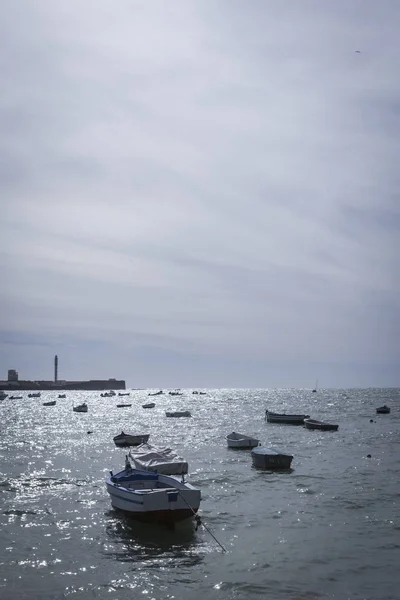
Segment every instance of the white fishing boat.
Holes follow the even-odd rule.
[[[88,412],[88,407],[86,403],[82,403],[81,405],[73,406],[73,411],[75,412],[84,413]]]
[[[113,438],[113,440],[116,446],[121,447],[137,446],[147,442],[149,438],[149,434],[139,434],[137,435],[127,434],[122,431],[121,433]]]
[[[238,448],[247,449],[257,447],[260,443],[258,439],[243,434],[232,432],[226,436],[227,442],[228,447],[233,448]]]
[[[166,412],[166,417],[174,417],[178,418],[183,417],[191,417],[191,412],[187,410],[183,411],[174,411]]]
[[[297,425],[304,425],[304,419],[309,418],[309,415],[303,414],[296,414],[276,413],[266,410],[266,418],[267,422],[272,423],[288,424]]]
[[[114,475],[111,471],[106,481],[106,485],[113,508],[122,511],[134,519],[146,522],[165,523],[173,523],[194,517],[199,509],[201,498],[201,491],[183,480],[158,473],[134,469],[127,458],[124,470]]]
[[[183,475],[188,473],[188,463],[169,448],[158,448],[146,443],[144,443],[133,450],[131,450],[129,454],[135,468],[142,470],[153,471],[168,475]]]

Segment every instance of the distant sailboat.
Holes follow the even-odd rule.
[[[318,381],[317,379],[315,386],[315,387],[312,391],[313,393],[317,392]]]

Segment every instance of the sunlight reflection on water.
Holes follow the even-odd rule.
[[[96,393],[78,392],[57,403],[56,407],[43,407],[42,402],[51,399],[51,393],[42,393],[43,398],[0,403],[2,434],[0,441],[0,482],[2,547],[0,551],[0,596],[6,599],[11,589],[13,599],[68,597],[124,598],[135,592],[156,600],[174,597],[252,599],[263,597],[292,599],[347,597],[350,589],[353,600],[369,597],[379,600],[394,598],[396,563],[393,550],[398,550],[397,477],[400,464],[399,447],[399,395],[388,401],[388,390],[346,390],[321,390],[315,395],[306,390],[211,390],[204,396],[155,397],[156,408],[145,411],[140,406],[148,399],[146,390],[131,393],[132,409],[117,410],[115,399],[101,398]],[[196,532],[190,522],[171,530],[133,522],[112,510],[103,480],[110,470],[122,466],[124,452],[114,447],[112,437],[122,430],[150,433],[150,443],[172,447],[190,462],[190,481],[202,489],[202,518],[229,551],[224,555],[203,528]],[[233,452],[226,448],[225,435],[234,429],[261,438],[263,445],[284,448],[294,454],[292,473],[261,472],[252,468],[249,451]],[[263,418],[267,407],[273,410],[302,411],[340,423],[339,432],[311,432],[302,428],[267,424]],[[189,407],[194,417],[187,419],[165,419],[165,411]],[[393,404],[390,418],[376,418],[375,407],[382,403],[380,397]],[[86,401],[90,407],[87,414],[72,413],[72,396],[75,404]]]

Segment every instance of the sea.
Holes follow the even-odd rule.
[[[5,600],[87,599],[294,600],[399,600],[400,594],[400,389],[318,389],[317,393],[302,389],[209,389],[203,396],[184,389],[182,396],[154,396],[155,408],[146,410],[140,405],[149,401],[148,390],[132,390],[129,397],[101,398],[99,392],[67,392],[67,398],[59,400],[54,392],[44,392],[37,398],[0,401],[0,599]],[[129,433],[150,433],[149,444],[172,448],[189,462],[189,481],[202,490],[201,517],[204,524],[196,530],[190,521],[171,528],[136,523],[113,511],[104,481],[109,472],[123,469],[126,450],[116,448],[112,438],[123,430]],[[227,449],[226,435],[233,431],[255,436],[263,445],[294,455],[291,472],[260,471],[252,467],[251,452]],[[337,432],[308,431],[305,427],[266,423],[265,410],[299,413],[340,424]],[[166,418],[165,410],[190,409],[192,418]],[[89,413],[74,413],[71,406],[86,401]],[[386,404],[392,408],[389,415],[376,415],[376,407]],[[132,402],[131,408],[116,408],[118,402]],[[56,398],[56,406],[46,407],[42,403]]]

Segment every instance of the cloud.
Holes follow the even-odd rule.
[[[399,353],[399,214],[398,191],[399,87],[396,75],[398,47],[395,15],[400,12],[396,3],[354,2],[347,6],[314,2],[275,4],[254,1],[250,10],[239,2],[93,3],[5,3],[1,7],[4,89],[0,99],[1,273],[5,284],[0,294],[3,338],[46,335],[55,349],[77,343],[74,355],[79,363],[79,346],[94,340],[104,351],[96,353],[96,365],[114,349],[110,367],[129,366],[129,356],[145,356],[146,384],[152,384],[151,372],[190,383],[190,372],[183,374],[178,359],[168,375],[162,365],[170,356],[195,356],[198,383],[209,385],[239,385],[251,368],[254,385],[271,385],[271,372],[264,380],[265,360],[278,365],[273,385],[300,385],[318,370],[326,372],[330,385],[394,384]],[[19,343],[12,360],[26,360],[30,346]],[[298,365],[295,378],[278,368],[287,363]],[[349,363],[358,365],[352,375],[341,376]],[[148,347],[157,359],[149,367]],[[215,364],[224,364],[221,382]]]

